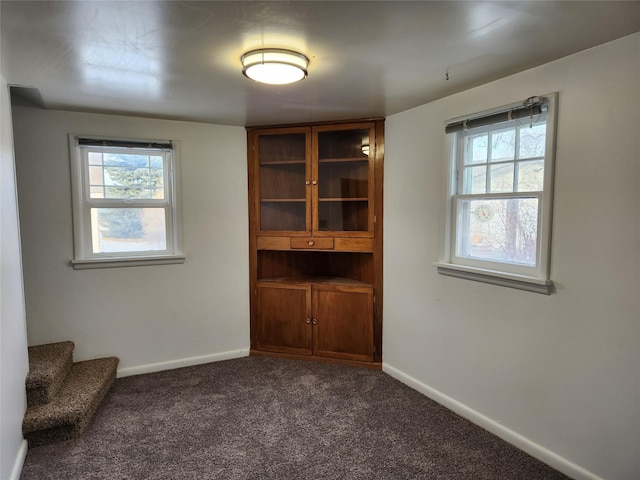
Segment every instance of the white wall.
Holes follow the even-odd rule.
[[[640,470],[640,371],[640,160],[640,86],[640,38],[639,34],[389,117],[386,124],[384,368],[579,479],[634,480]],[[246,351],[249,344],[246,163],[245,134],[242,128],[16,107],[14,113],[29,344],[71,339],[77,343],[76,360],[103,355],[119,355],[123,371],[130,373],[223,357]],[[546,296],[437,275],[433,262],[439,259],[443,237],[444,120],[553,91],[560,91],[552,275],[558,293]],[[181,140],[184,237],[187,263],[178,265],[75,271],[67,264],[73,255],[67,138],[68,132]],[[18,353],[11,356],[24,374],[23,352],[17,332]],[[3,281],[5,256],[5,183],[3,178]],[[3,282],[3,389],[5,384],[4,286]],[[11,278],[17,281],[20,269],[13,268]],[[16,231],[6,237],[15,245]]]
[[[383,354],[385,370],[433,396],[578,478],[638,479],[640,474],[640,163],[640,33],[387,118],[386,125],[385,186],[385,288]],[[560,93],[552,261],[552,276],[558,292],[548,296],[438,275],[432,263],[440,259],[443,240],[443,193],[445,184],[444,127],[445,120],[555,91]]]
[[[125,375],[238,356],[247,355],[249,346],[247,178],[246,159],[246,137],[244,128],[152,119],[44,110],[14,104],[14,127],[24,271],[28,340],[30,345],[66,340],[75,341],[75,360],[111,355],[120,357],[119,375]],[[184,252],[187,258],[185,264],[82,270],[74,270],[69,265],[73,252],[68,136],[70,133],[180,140]]]
[[[8,87],[4,79],[0,77],[0,200],[1,204],[0,217],[0,392],[0,480],[18,479],[26,451],[26,444],[22,435],[22,421],[26,407],[25,379],[28,371],[27,344],[25,322],[25,315],[18,221],[17,197],[15,183],[14,156],[11,126],[11,113]]]

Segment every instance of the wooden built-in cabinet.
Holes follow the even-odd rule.
[[[315,277],[304,281],[300,278],[264,281],[259,281],[257,285],[257,349],[261,351],[309,355],[367,362],[373,362],[373,288],[368,284],[357,285],[339,280]]]
[[[380,368],[382,356],[382,189],[384,124],[382,119],[363,121],[282,127],[248,128],[248,152],[250,228],[251,354],[275,355],[356,364]]]

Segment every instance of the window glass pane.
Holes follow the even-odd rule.
[[[157,188],[144,188],[137,186],[105,186],[105,198],[142,199],[163,199],[163,193],[161,189]]]
[[[90,197],[93,198],[104,198],[104,187],[102,186],[90,186]]]
[[[88,161],[89,165],[102,165],[103,163],[102,158],[102,154],[98,152],[89,152],[88,155]]]
[[[161,156],[150,156],[150,167],[153,168],[157,168],[162,169],[163,167],[163,157]]]
[[[530,266],[536,265],[537,246],[538,198],[511,198],[509,199],[459,199],[457,205],[458,216],[457,223],[456,256],[462,257]]]
[[[92,241],[93,253],[135,252],[167,250],[166,237],[165,209],[161,208],[91,208]]]
[[[465,167],[464,172],[463,193],[468,194],[479,194],[486,193],[486,167],[484,166],[470,167]]]
[[[490,184],[490,193],[506,193],[513,192],[514,170],[514,163],[505,163],[507,164],[493,165],[490,168],[490,173],[491,177]]]
[[[515,155],[515,131],[514,127],[509,129],[501,130],[493,132],[491,136],[492,141],[491,148],[491,161],[501,161],[514,159]]]
[[[114,166],[134,168],[140,168],[149,167],[149,155],[132,154],[110,153],[104,153],[103,156],[104,166]]]
[[[89,181],[91,186],[104,186],[104,170],[101,165],[99,166],[89,166]]]
[[[532,161],[519,162],[518,171],[518,192],[543,191],[544,172],[544,160],[534,160]]]
[[[164,181],[163,156],[157,155],[149,155],[106,153],[102,155],[102,161],[98,163],[93,152],[89,152],[89,161],[98,164],[89,166],[90,186],[95,187],[105,187],[101,189],[90,189],[91,198],[142,199],[164,199]]]
[[[522,126],[519,130],[520,139],[519,146],[519,158],[544,157],[545,153],[546,133],[546,123],[540,123],[530,128],[528,125]]]
[[[469,136],[465,138],[465,157],[464,162],[465,164],[478,163],[487,163],[488,143],[488,134],[483,134],[481,135]]]

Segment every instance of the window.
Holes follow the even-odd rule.
[[[450,137],[450,149],[451,175],[445,262],[437,264],[440,273],[550,294],[553,286],[549,278],[549,260],[553,174],[553,161],[555,146],[555,114],[556,94],[543,97],[531,97],[521,104],[447,123],[446,130]]]
[[[75,257],[72,263],[75,268],[97,268],[151,264],[182,263],[177,198],[177,146],[170,142],[117,140],[96,138],[86,138],[70,135],[73,199],[74,243]]]

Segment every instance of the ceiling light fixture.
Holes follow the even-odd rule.
[[[307,75],[307,69],[309,62],[308,58],[302,54],[288,50],[271,48],[273,49],[261,49],[250,51],[241,56],[241,60],[243,67],[243,74],[247,77],[258,82],[278,85],[292,83],[304,79]]]

